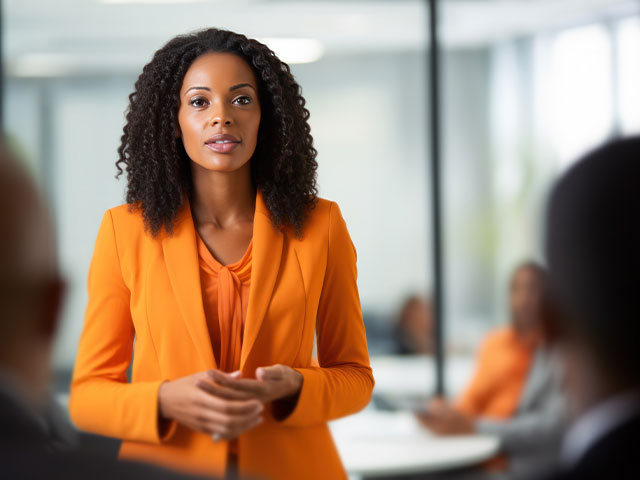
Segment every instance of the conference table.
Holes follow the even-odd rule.
[[[498,439],[492,436],[476,435],[467,435],[444,437],[433,435],[421,426],[410,412],[381,412],[369,407],[362,412],[330,423],[330,427],[339,452],[351,480],[384,476],[438,472],[475,465],[494,456],[498,449]]]
[[[499,449],[499,441],[497,437],[482,435],[436,436],[425,429],[409,410],[380,410],[373,401],[366,409],[359,413],[330,423],[330,427],[339,452],[351,480],[389,476],[441,472],[476,465],[494,456]],[[371,361],[376,381],[374,396],[392,398],[428,396],[433,385],[432,360],[428,357],[391,357],[372,357]],[[473,357],[456,357],[449,360],[447,367],[448,390],[454,395],[458,393],[467,381],[473,365]]]

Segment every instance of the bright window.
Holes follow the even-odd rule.
[[[617,31],[618,59],[619,71],[618,75],[619,103],[620,126],[623,134],[640,133],[640,18],[636,17],[623,20],[619,23]]]
[[[561,165],[566,165],[586,150],[604,141],[611,132],[613,121],[612,88],[611,40],[604,26],[592,25],[568,30],[557,35],[550,51],[550,73],[548,119],[552,144]]]

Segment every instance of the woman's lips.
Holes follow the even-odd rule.
[[[239,144],[239,142],[225,141],[220,141],[216,142],[212,142],[205,144],[208,148],[218,153],[228,153],[234,150]]]
[[[205,143],[206,146],[212,150],[219,153],[228,153],[232,151],[239,145],[240,141],[237,137],[229,134],[216,134],[208,139]]]

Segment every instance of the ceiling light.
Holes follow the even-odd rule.
[[[323,45],[319,40],[304,38],[259,38],[258,40],[265,44],[274,51],[277,56],[284,62],[290,64],[298,64],[315,62],[321,58],[325,50]]]

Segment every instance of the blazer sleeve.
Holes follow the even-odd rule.
[[[566,412],[564,400],[559,392],[552,392],[548,402],[538,410],[517,415],[512,419],[503,421],[486,418],[481,418],[475,421],[475,428],[478,433],[499,437],[501,451],[512,454],[530,454],[541,451],[552,451],[560,447],[563,434],[566,428]]]
[[[520,400],[520,408],[513,417],[507,420],[498,420],[480,417],[475,422],[477,433],[492,435],[499,437],[501,450],[511,454],[522,454],[523,459],[528,455],[532,455],[539,452],[545,452],[553,455],[558,449],[567,426],[568,416],[568,409],[563,386],[563,374],[561,365],[555,354],[539,349],[530,370],[526,385]]]
[[[357,412],[369,404],[374,384],[374,380],[369,362],[368,350],[357,285],[356,252],[338,205],[332,201],[329,216],[328,249],[326,270],[318,308],[316,329],[318,362],[320,366],[305,368],[294,368],[303,375],[303,383],[296,405],[290,415],[281,421],[282,425],[307,426],[321,423]]]
[[[491,342],[491,337],[485,339],[476,357],[476,365],[471,379],[462,393],[455,403],[456,408],[466,414],[474,417],[480,414],[486,401],[487,394],[486,373],[490,368],[490,357],[492,353]]]
[[[175,423],[167,426],[164,436],[158,430],[158,390],[162,381],[144,381],[129,383],[126,375],[131,359],[135,332],[130,311],[130,292],[123,279],[116,242],[112,213],[108,209],[103,217],[98,233],[88,275],[88,299],[83,330],[80,338],[70,391],[69,408],[71,419],[78,428],[103,435],[129,440],[159,443],[172,434],[176,427]]]

